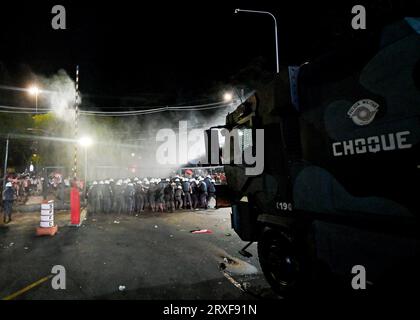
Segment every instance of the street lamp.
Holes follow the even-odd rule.
[[[277,21],[275,17],[272,13],[265,11],[248,10],[240,9],[235,9],[234,13],[236,14],[240,12],[255,13],[260,14],[264,14],[269,15],[274,19],[275,35],[276,54],[276,72],[279,73],[279,64],[278,45],[277,24]]]
[[[93,140],[89,137],[85,136],[86,137],[83,137],[79,139],[79,143],[82,147],[86,148],[91,146],[93,144]]]
[[[223,98],[225,102],[230,102],[232,101],[233,97],[232,93],[228,92],[226,92],[225,94],[224,92]]]
[[[87,182],[87,178],[88,160],[87,162],[88,156],[88,149],[93,143],[93,139],[87,136],[83,136],[85,137],[81,137],[78,141],[79,145],[81,145],[85,150],[85,161],[84,180],[84,185],[85,191],[86,193]]]
[[[231,92],[225,92],[223,96],[223,100],[227,103],[229,102],[233,102],[234,98],[234,94]],[[239,99],[242,105],[243,101],[243,99],[244,93],[242,88],[240,93],[236,87],[233,87],[233,90],[235,94]]]
[[[35,100],[36,112],[37,114],[38,106],[38,94],[40,93],[40,89],[36,86],[32,86],[28,89],[30,94],[31,95],[35,96]]]

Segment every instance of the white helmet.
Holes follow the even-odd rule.
[[[210,180],[212,181],[210,182],[215,183],[215,180],[213,179]]]
[[[114,182],[114,179],[110,178],[112,179],[109,179],[109,182]]]
[[[181,189],[182,189],[182,186],[179,186],[176,188]]]
[[[176,177],[175,182],[179,182],[180,180],[181,179],[177,178]]]
[[[117,186],[121,186],[122,185],[122,181],[120,180],[118,180],[116,184]]]
[[[142,181],[140,180],[136,182],[138,183],[136,184],[141,185],[142,183]]]
[[[110,184],[110,181],[109,180],[105,180],[104,184],[105,183],[106,184]]]
[[[97,185],[98,184],[97,181],[93,181],[93,185]]]
[[[129,182],[131,183],[128,183],[128,186],[133,186],[133,183]]]
[[[135,183],[136,182],[139,180],[136,176],[134,179]]]
[[[8,187],[12,187],[12,183],[11,182],[7,182],[5,186]]]
[[[157,183],[160,183],[161,181],[160,177],[159,179],[158,177],[156,180]]]
[[[148,185],[150,184],[149,181],[146,180],[145,184]]]
[[[101,185],[105,184],[103,183],[105,182],[101,180],[99,183]]]
[[[168,178],[165,179],[166,182],[170,182],[170,179]]]

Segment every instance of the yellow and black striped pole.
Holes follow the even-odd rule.
[[[77,170],[78,150],[78,127],[79,107],[78,109],[79,101],[79,67],[77,64],[76,70],[75,91],[75,135],[74,156],[74,169],[73,167],[74,173],[74,180],[78,179],[77,178]]]

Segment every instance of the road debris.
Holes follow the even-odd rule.
[[[191,230],[190,232],[193,234],[212,234],[213,232],[211,230],[207,229],[203,229],[199,230]]]
[[[222,274],[237,288],[243,292],[246,292],[246,288],[240,283],[233,278],[227,271],[223,270],[221,270]]]
[[[112,223],[117,224],[119,224],[121,222],[117,220],[113,220],[115,221]]]

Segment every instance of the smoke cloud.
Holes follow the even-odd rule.
[[[178,168],[192,163],[203,162],[205,153],[204,130],[216,125],[223,125],[227,114],[235,109],[236,105],[232,104],[225,107],[202,111],[171,111],[128,117],[103,117],[80,114],[78,134],[78,138],[86,136],[92,138],[93,144],[88,147],[77,146],[78,160],[78,176],[84,179],[85,167],[88,180],[109,178],[144,177],[166,177],[175,173]],[[75,89],[74,82],[63,69],[51,77],[39,77],[43,89],[46,93],[44,98],[50,107],[57,121],[63,124],[58,130],[61,137],[75,139],[74,120],[74,113]],[[194,141],[188,143],[187,149],[194,153],[188,155],[189,163],[181,161],[171,165],[160,165],[156,158],[156,151],[162,143],[156,140],[156,135],[160,129],[170,129],[175,132],[177,141],[176,152],[179,152],[179,121],[186,121],[188,132],[200,130],[202,133],[200,147],[191,149]],[[69,175],[73,166],[75,144],[52,141],[48,156],[54,165],[66,167]],[[87,98],[80,105],[81,110],[87,109],[92,110],[93,103]],[[177,154],[177,160],[187,157]]]

